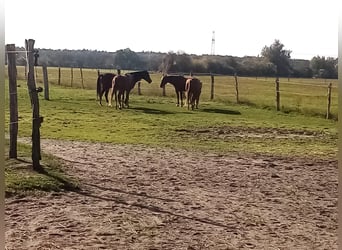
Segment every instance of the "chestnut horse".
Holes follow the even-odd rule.
[[[184,104],[183,103],[183,95],[185,91],[185,87],[186,81],[188,78],[183,77],[185,76],[175,75],[164,75],[161,80],[160,88],[162,88],[168,83],[172,84],[174,86],[177,98],[177,106],[180,106],[181,104],[181,108]]]
[[[100,74],[97,79],[97,96],[99,99],[99,103],[102,107],[102,97],[105,92],[105,96],[107,104],[108,104],[108,95],[109,91],[112,86],[112,81],[115,76],[115,74],[111,73],[107,73],[103,74]]]
[[[199,79],[195,78],[188,78],[186,82],[185,90],[187,94],[187,99],[188,111],[191,104],[191,108],[193,111],[195,106],[197,110],[198,109],[199,99],[201,92],[202,87],[202,83]]]
[[[153,82],[152,81],[148,72],[149,71],[143,70],[145,71],[140,71],[128,73],[124,75],[118,75],[114,77],[112,81],[111,92],[109,103],[109,106],[112,106],[112,100],[115,93],[116,110],[119,106],[119,109],[123,108],[125,103],[126,107],[129,107],[129,96],[130,92],[134,87],[136,83],[142,80],[144,80],[149,83]],[[124,95],[126,93],[125,97],[126,96],[124,101]]]

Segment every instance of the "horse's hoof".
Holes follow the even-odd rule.
[[[176,104],[177,107],[179,107],[179,104]]]

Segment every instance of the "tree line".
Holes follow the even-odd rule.
[[[175,52],[171,51],[167,53],[155,52],[149,51],[135,52],[128,48],[119,50],[112,52],[92,50],[69,50],[37,49],[38,64],[53,67],[71,67],[84,68],[107,69],[138,70],[142,70],[157,71],[167,73],[192,72],[197,73],[206,73],[232,75],[236,73],[241,76],[261,76],[298,77],[313,78],[311,77],[324,78],[337,78],[337,58],[318,56],[313,57],[311,60],[297,59],[291,59],[291,51],[283,49],[285,46],[279,40],[275,40],[270,46],[266,46],[262,48],[260,56],[250,56],[240,57],[216,55],[199,55],[187,54],[181,51]],[[26,60],[23,53],[18,53],[17,58],[17,65],[26,65]],[[24,50],[26,49],[18,47],[17,50]]]

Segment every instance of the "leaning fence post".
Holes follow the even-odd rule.
[[[280,109],[280,98],[279,83],[279,77],[277,77],[275,82],[276,94],[276,110],[279,111]]]
[[[33,59],[34,45],[35,40],[31,39],[25,41],[28,60],[27,62],[28,64],[28,79],[27,81],[28,89],[31,101],[32,113],[33,111],[32,120],[32,155],[33,169],[39,171],[43,170],[40,164],[41,157],[40,136],[40,127],[44,117],[40,117],[39,112],[39,103],[38,92],[40,92],[43,90],[40,88],[36,88],[35,78],[34,71],[34,63]]]
[[[44,98],[45,100],[49,100],[49,91],[48,76],[47,67],[48,66],[44,65],[42,67],[43,74],[44,90]]]
[[[13,44],[9,44],[5,47],[8,53],[8,66],[9,88],[10,110],[10,128],[9,126],[10,134],[10,139],[9,158],[17,158],[17,146],[18,124],[18,116],[17,93],[17,85],[16,66],[16,62],[15,45]]]
[[[238,84],[237,73],[234,74],[235,79],[235,83],[236,95],[236,102],[239,103],[239,93]]]
[[[332,83],[329,83],[328,86],[327,102],[327,108],[326,119],[330,119],[331,111],[330,113],[331,103],[331,95],[332,87]]]
[[[211,93],[210,100],[213,100],[214,98],[214,76],[215,75],[211,74]]]

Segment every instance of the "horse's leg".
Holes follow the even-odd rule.
[[[199,102],[199,98],[200,94],[198,94],[196,98],[196,109],[198,109]]]
[[[118,94],[116,89],[115,94],[115,100],[116,106],[115,106],[117,110],[118,108]]]
[[[110,97],[108,101],[108,106],[111,107],[112,105],[112,101],[114,93],[114,92],[113,88],[110,88],[109,92],[110,90],[110,94],[109,97]]]
[[[102,99],[104,92],[105,94],[105,96],[107,104],[108,104],[108,94],[109,90],[107,90],[101,89],[101,91],[99,95],[100,95],[99,100],[100,105],[102,106]]]
[[[125,99],[124,101],[125,91],[122,91],[121,94],[121,108],[123,108],[125,107],[124,104]]]
[[[129,107],[129,92],[127,91],[126,93],[125,104],[127,107],[128,109]]]
[[[103,106],[102,105],[102,93],[99,93],[99,105]]]
[[[191,105],[191,109],[194,110],[195,102],[195,96],[196,95],[192,94]]]
[[[124,100],[124,92],[121,92],[120,90],[119,97],[120,95],[119,100],[119,109],[125,108],[124,107],[124,102],[123,104]]]
[[[189,102],[190,98],[189,100],[190,95],[189,97],[190,93],[188,91],[186,94],[186,102],[188,110],[189,110]]]
[[[190,107],[192,99],[192,94],[189,90],[187,98],[188,107],[188,111],[190,108]]]
[[[116,109],[121,109],[120,104],[120,91],[117,91],[116,94],[117,99],[116,104]]]
[[[107,104],[108,104],[108,96],[109,90],[104,90],[101,95],[101,100],[102,98],[103,92],[105,92],[105,96]]]
[[[120,90],[118,94],[119,109],[122,109],[123,107],[123,92]]]
[[[119,109],[122,109],[123,107],[123,103],[122,98],[123,100],[123,95],[121,91],[119,91],[118,96],[118,101]]]
[[[176,90],[177,103],[176,106],[179,107],[179,92]]]
[[[121,103],[122,108],[124,108],[124,104],[123,106],[125,95],[125,91],[120,92],[121,94],[121,99],[120,97]]]
[[[183,93],[181,90],[180,92],[181,106],[182,108],[184,106],[183,99]]]

